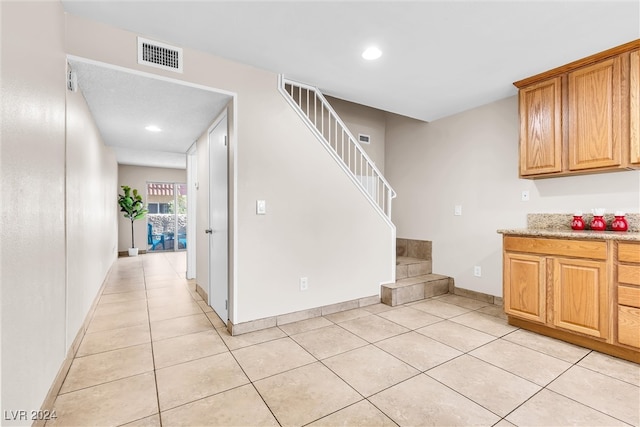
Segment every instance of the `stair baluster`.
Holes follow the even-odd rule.
[[[392,227],[391,216],[391,202],[396,194],[384,177],[336,113],[322,94],[317,88],[287,79],[280,75],[279,80],[279,89],[281,93],[325,147],[374,207]]]

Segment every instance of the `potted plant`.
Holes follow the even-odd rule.
[[[120,207],[120,211],[124,213],[124,217],[131,220],[131,239],[132,243],[129,249],[129,256],[138,256],[138,249],[135,245],[134,233],[134,229],[133,225],[135,220],[142,219],[149,211],[145,208],[141,197],[136,189],[132,189],[128,186],[121,186],[124,194],[119,194],[118,199],[118,203]]]

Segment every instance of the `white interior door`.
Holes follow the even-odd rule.
[[[209,176],[210,180],[209,211],[209,265],[209,304],[223,321],[227,324],[228,314],[228,153],[227,117],[225,113],[220,121],[209,133]]]

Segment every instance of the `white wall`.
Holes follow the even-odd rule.
[[[433,240],[434,272],[454,277],[458,287],[498,296],[502,296],[502,240],[496,229],[526,227],[526,213],[570,213],[576,210],[587,212],[594,207],[605,207],[610,212],[617,210],[637,213],[640,209],[640,172],[633,171],[533,180],[518,179],[518,109],[516,96],[429,123],[389,114],[386,132],[386,170],[388,179],[398,194],[392,216],[398,230],[398,237]],[[530,190],[530,202],[521,202],[521,190]],[[482,266],[482,278],[473,277],[474,265]],[[462,216],[453,216],[455,205],[462,205]]]
[[[115,155],[110,148],[105,147],[82,93],[67,91],[66,130],[66,212],[67,236],[67,348],[72,344],[110,268],[117,256],[117,220],[118,208],[115,195],[117,191],[117,165]]]
[[[147,203],[147,195],[146,186],[148,182],[166,182],[187,183],[186,169],[157,168],[127,165],[118,165],[118,176],[117,193],[122,193],[121,185],[126,185],[137,190],[142,197],[145,207]],[[124,214],[120,212],[118,207],[118,252],[126,252],[131,246],[131,223],[129,219],[124,218]],[[146,218],[134,222],[135,245],[141,250],[147,250],[147,239],[148,235]],[[117,194],[115,199],[117,205]]]
[[[327,96],[328,101],[356,139],[357,141],[359,133],[371,136],[370,144],[361,144],[362,147],[380,171],[384,174],[385,160],[385,146],[386,112],[366,106]]]
[[[232,133],[230,150],[235,196],[231,208],[235,216],[233,227],[237,232],[232,237],[231,245],[236,256],[234,282],[232,322],[238,323],[380,293],[379,284],[392,278],[394,245],[391,237],[393,232],[349,181],[342,170],[333,162],[277,90],[277,76],[273,73],[257,69],[190,49],[184,49],[184,75],[137,65],[135,34],[76,17],[67,14],[67,46],[69,54],[236,93],[237,103],[232,115],[237,128]],[[258,198],[267,200],[268,213],[264,216],[255,215],[255,202]],[[308,276],[310,289],[304,293],[299,292],[298,279],[302,276]]]
[[[65,59],[63,47],[63,18],[61,5],[57,3],[31,3],[1,2],[2,14],[2,145],[1,149],[2,215],[1,261],[2,293],[2,410],[38,409],[65,356],[65,158]]]
[[[0,2],[2,25],[2,76],[2,144],[0,152],[1,194],[0,251],[1,313],[1,400],[2,425],[22,424],[31,425],[30,421],[16,422],[4,419],[5,411],[39,410],[61,366],[115,255],[115,157],[102,146],[80,92],[66,96],[64,36],[64,15],[60,2]]]
[[[273,94],[268,111],[274,112],[274,117],[250,130],[249,140],[256,142],[249,147],[238,144],[238,303],[237,322],[281,314],[377,294],[380,282],[391,280],[391,270],[395,248],[391,231],[325,150],[298,118],[291,108]],[[267,201],[267,215],[255,215],[255,202],[259,198]],[[309,291],[299,292],[299,277],[309,277]],[[272,141],[266,141],[265,135],[272,135]]]

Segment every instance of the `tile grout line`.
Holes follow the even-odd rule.
[[[336,325],[341,327],[341,329],[359,338],[364,340],[365,344],[361,346],[333,355],[321,360],[312,354],[292,337],[298,334],[294,334],[288,334],[277,325],[275,326],[284,336],[252,344],[232,350],[230,348],[226,341],[222,338],[221,333],[215,326],[213,322],[205,313],[205,315],[218,336],[222,340],[227,352],[229,352],[250,383],[238,386],[207,396],[176,406],[176,408],[190,404],[197,401],[201,400],[233,390],[251,384],[255,392],[257,392],[263,402],[278,424],[281,424],[272,409],[267,403],[262,395],[258,391],[255,385],[256,382],[278,375],[311,365],[319,362],[323,366],[339,378],[343,382],[357,393],[362,399],[343,407],[328,414],[324,415],[316,420],[310,421],[312,423],[333,414],[341,411],[363,401],[367,401],[395,424],[395,421],[388,416],[388,415],[369,400],[370,397],[374,396],[411,379],[423,374],[437,382],[443,385],[447,388],[460,395],[467,400],[472,402],[490,412],[498,416],[499,420],[506,420],[507,417],[543,390],[547,390],[553,393],[556,393],[581,405],[615,419],[619,418],[606,414],[590,406],[563,395],[547,388],[547,386],[554,382],[569,370],[575,366],[579,366],[583,368],[602,375],[615,379],[618,379],[601,372],[597,371],[578,365],[583,360],[592,352],[589,352],[583,356],[578,360],[574,362],[569,362],[570,366],[544,386],[532,383],[541,388],[503,417],[490,410],[479,403],[430,376],[427,372],[435,368],[458,358],[464,355],[468,355],[498,368],[499,369],[530,382],[532,381],[529,380],[491,363],[478,358],[470,353],[475,350],[500,340],[514,344],[540,354],[549,356],[567,362],[567,361],[521,344],[509,341],[510,340],[504,338],[520,329],[515,330],[498,337],[492,336],[495,338],[489,342],[468,351],[464,351],[459,355],[423,371],[414,367],[396,356],[379,347],[378,344],[383,341],[412,332],[416,332],[416,329],[410,328],[380,316],[380,318],[401,326],[407,329],[407,331],[393,336],[372,342],[369,341],[363,338],[359,335],[345,328],[339,323],[337,323],[328,319],[331,323],[331,325],[327,325],[307,331],[299,332],[299,334],[312,331],[317,330],[331,326]],[[368,397],[364,397],[361,393],[356,390],[345,380],[322,361],[324,360],[344,354],[350,351],[353,351],[370,345],[386,353],[403,363],[417,370],[418,373],[397,383],[380,390]],[[281,339],[288,338],[304,351],[311,355],[314,361],[291,369],[256,380],[255,382],[250,379],[242,366],[235,357],[233,351],[245,349]],[[153,352],[153,338],[151,342],[152,357],[156,390],[156,397],[158,405],[158,415],[162,426],[162,421],[161,410],[159,400],[159,391],[156,374],[157,370],[155,364],[155,358]],[[148,297],[145,290],[145,300],[147,308],[147,322],[149,326],[149,333],[152,339],[151,323],[151,320],[149,312]],[[453,348],[445,343],[443,343],[434,338],[424,335],[426,337],[442,345]],[[476,312],[484,307],[481,307],[477,309],[469,309],[470,311],[453,317],[461,316],[472,312]],[[486,333],[486,332],[478,330],[462,324],[458,324],[470,329]],[[197,331],[186,335],[201,333],[205,331]],[[498,316],[494,316],[486,313],[480,313],[489,316],[499,318]],[[379,315],[379,313],[368,312],[372,315]],[[145,277],[145,288],[146,290],[146,275]],[[454,305],[445,301],[441,302]],[[205,311],[200,307],[199,307],[202,312]],[[166,339],[175,338],[176,337],[170,337]],[[144,262],[143,265],[143,274],[144,272]],[[442,319],[446,321],[451,319]],[[178,316],[182,318],[186,316]],[[200,358],[193,360],[199,360]],[[461,351],[456,349],[454,350]]]
[[[60,384],[60,389],[55,399],[53,405],[57,401],[58,397],[67,395],[74,392],[87,389],[95,386],[105,384],[112,383],[116,381],[124,379],[124,378],[115,379],[115,380],[106,381],[102,383],[96,384],[90,386],[82,387],[77,389],[62,393],[61,391],[66,382],[72,367],[74,366],[76,359],[83,357],[85,356],[77,357],[77,350],[72,359],[66,374]],[[95,310],[87,325],[87,330],[88,330],[95,317]],[[103,288],[98,298],[98,306],[104,293],[104,288]],[[78,350],[79,350],[87,334],[85,330],[85,335],[81,341],[78,346]],[[136,374],[125,378],[133,377],[142,374]],[[108,274],[111,275],[111,269]]]
[[[465,395],[461,392],[456,390],[450,386],[431,376],[426,372],[422,374],[427,376],[431,379],[435,381],[467,400],[475,404],[499,418],[498,423],[503,417],[496,413],[492,410],[486,407],[482,404]],[[457,358],[462,356],[462,355],[455,357]]]
[[[264,397],[259,391],[256,386],[253,380],[249,376],[242,365],[240,364],[232,350],[230,350],[225,341],[221,338],[223,342],[227,347],[227,350],[236,363],[243,373],[249,382],[249,383],[253,388],[265,405],[271,414],[278,424],[278,425],[282,426],[282,423],[278,419],[270,406],[269,406]],[[266,342],[276,341],[275,340],[271,340]],[[248,347],[243,347],[246,348]]]
[[[606,416],[613,418],[622,422],[626,423],[625,421],[620,419],[617,417],[603,412],[597,409],[582,402],[580,402],[570,397],[560,393],[554,391],[548,388],[549,385],[554,382],[563,375],[569,370],[575,366],[581,367],[619,381],[625,382],[609,375],[604,373],[587,368],[578,364],[594,351],[590,350],[586,354],[574,362],[568,362],[565,360],[550,354],[541,351],[533,348],[528,347],[519,343],[508,341],[510,340],[504,340],[505,341],[519,346],[538,353],[551,357],[560,361],[566,362],[570,364],[570,366],[564,370],[545,385],[541,386],[529,380],[492,363],[479,359],[473,355],[468,353],[472,351],[490,344],[498,340],[502,340],[507,336],[521,329],[522,328],[517,328],[517,329],[501,336],[497,338],[474,349],[464,353],[479,360],[489,364],[510,374],[514,375],[535,385],[541,388],[538,391],[521,403],[502,418],[500,419],[504,419],[526,403],[527,402],[544,390],[557,394],[573,401],[583,406],[598,412]],[[489,314],[480,312],[480,314],[484,314],[486,316],[492,316]],[[470,311],[473,312],[477,312],[480,308]],[[484,331],[480,331],[479,329],[471,328],[482,332],[487,333]],[[468,400],[473,400],[467,397]],[[493,316],[494,318],[499,316]],[[480,405],[479,403],[474,401],[476,403]],[[448,363],[449,361],[443,362]],[[424,373],[426,374],[426,370]]]
[[[392,419],[382,411],[365,397],[361,400],[359,400],[344,407],[336,410],[319,418],[302,425],[304,427],[335,414],[346,409],[356,405],[362,402],[368,402],[384,415],[388,419],[392,422],[397,426],[399,425]]]
[[[478,358],[470,353],[476,349],[481,348],[504,338],[504,337],[521,329],[520,327],[515,330],[496,338],[496,339],[481,345],[469,351],[464,353],[464,354],[474,358],[482,362],[486,363],[499,369],[509,374],[513,375],[533,384],[541,388],[528,398],[522,402],[513,409],[503,416],[496,414],[496,415],[500,417],[499,423],[502,420],[506,420],[506,417],[508,416],[531,399],[542,391],[546,389],[546,384],[545,386],[541,386],[523,377],[491,363]],[[463,396],[484,408],[484,406],[468,397],[461,395]],[[531,350],[539,352],[537,353],[546,354],[539,351],[523,346],[520,346]],[[565,372],[565,370],[550,382],[549,384]],[[479,313],[487,316],[491,316],[491,315],[484,313]],[[480,308],[473,310],[473,312],[477,312]],[[430,376],[430,377],[439,382],[438,380]],[[494,318],[499,316],[493,316]],[[508,339],[507,342],[511,342]],[[516,342],[512,344],[517,344]],[[567,370],[571,368],[570,366]],[[491,412],[495,414],[492,410]],[[485,333],[487,332],[481,331]],[[486,408],[485,409],[490,410]],[[462,325],[465,326],[467,325]],[[474,329],[476,328],[471,328]],[[446,363],[449,361],[445,362]],[[425,373],[426,375],[426,370]],[[442,384],[445,385],[447,384]]]
[[[356,393],[362,397],[362,399],[349,405],[342,407],[331,413],[310,421],[304,425],[312,423],[359,402],[367,399],[361,393],[324,363],[323,361],[311,353],[288,334],[278,326],[274,326],[286,335],[282,337],[266,341],[237,349],[236,350],[247,348],[269,342],[275,341],[279,339],[287,338],[297,345],[305,352],[311,356],[315,361],[308,363],[280,372],[259,379],[255,381],[251,380],[244,370],[244,369],[231,350],[230,352],[258,394],[278,423],[280,425],[282,425],[271,408],[268,404],[263,396],[256,387],[255,382],[264,380],[270,378],[305,367],[318,363],[323,366],[339,378],[346,386],[350,388]],[[322,328],[332,326],[337,324],[329,319],[326,319],[333,323],[321,328],[311,329],[313,330],[322,329]],[[367,343],[358,349],[370,344],[368,341],[364,340]]]
[[[419,369],[400,359],[396,356],[387,352],[376,345],[376,343],[415,331],[415,329],[408,328],[393,321],[380,316],[376,312],[371,314],[385,320],[387,320],[395,324],[408,329],[407,331],[393,336],[376,341],[371,342],[338,324],[341,328],[366,342],[367,344],[326,358],[318,361],[322,364],[347,385],[372,405],[393,422],[396,422],[370,400],[370,397],[377,395],[387,390],[397,386],[421,375],[426,375],[436,381],[438,381],[430,376],[425,372]],[[417,373],[396,383],[390,385],[376,392],[369,396],[365,396],[357,390],[345,379],[338,373],[333,370],[322,361],[363,348],[368,346],[372,346],[377,349],[378,349],[391,356],[400,362],[409,366],[417,371]],[[466,399],[478,405],[492,413],[493,412],[476,402],[449,387],[445,384],[442,384],[445,386]],[[440,364],[443,364],[460,357],[467,353],[463,353]],[[333,412],[334,413],[347,408],[345,407]],[[436,340],[433,340],[442,344],[447,345]],[[499,415],[494,413],[497,416],[501,419]],[[428,370],[435,368],[433,367]],[[329,414],[325,416],[331,415]],[[325,417],[321,417],[320,419]],[[313,422],[318,420],[314,420]]]
[[[549,384],[550,385],[571,369],[577,367],[589,370],[597,374],[599,374],[618,381],[625,382],[618,379],[602,373],[588,369],[578,364],[583,360],[590,354],[596,350],[590,350],[590,351],[573,364],[550,382],[543,388],[548,391],[564,397],[583,406],[591,409],[604,415],[622,422],[628,424],[627,422],[614,415],[608,414],[596,408],[579,401],[570,396],[568,396],[562,393],[548,388]]]
[[[152,363],[153,365],[154,381],[156,393],[156,401],[158,408],[158,416],[160,427],[162,427],[162,412],[160,404],[159,391],[158,383],[157,372],[155,361],[154,347],[153,342],[153,334],[151,326],[150,314],[148,301],[147,286],[147,280],[145,272],[144,262],[142,262],[143,279],[145,286],[145,300],[147,308],[147,317],[149,329],[151,352]]]
[[[458,355],[439,364],[431,367],[424,371],[413,366],[403,360],[379,347],[376,344],[386,339],[383,339],[370,344],[390,355],[401,362],[410,366],[418,371],[418,374],[414,375],[388,387],[379,391],[368,397],[365,397],[371,404],[375,406],[375,404],[369,400],[369,398],[382,392],[412,379],[420,375],[426,375],[431,379],[441,384],[460,396],[469,401],[474,403],[484,409],[495,415],[499,418],[498,423],[503,417],[476,401],[438,380],[427,373],[429,371],[439,366],[443,365],[461,357],[468,354],[471,351],[476,350],[474,349],[467,351],[463,351]],[[423,335],[428,338],[429,338],[442,345],[444,345],[457,351],[461,351],[460,350],[450,346],[434,338]],[[392,338],[412,332],[421,333],[416,331],[416,329],[407,328],[410,330],[402,334],[398,334],[388,339]],[[501,339],[501,337],[494,337],[495,339],[476,348],[478,348]],[[445,318],[440,321],[432,324],[440,323],[443,321],[449,321],[451,318]],[[470,310],[469,312],[460,314],[460,315],[451,317],[458,317],[474,311],[476,310]],[[428,313],[436,317],[440,317],[439,316]],[[462,307],[455,304],[449,304],[457,306]],[[399,325],[402,326],[406,328],[407,327],[403,325]],[[477,330],[473,328],[468,329]],[[486,334],[484,331],[479,331],[482,332]],[[442,302],[446,304],[446,301]],[[460,326],[466,326],[465,324]],[[423,328],[421,327],[417,329]],[[389,319],[388,320],[393,321]]]
[[[233,357],[239,367],[249,382],[245,384],[240,385],[205,396],[196,399],[167,409],[167,411],[172,410],[200,401],[204,400],[217,395],[231,391],[245,386],[251,384],[254,389],[263,401],[262,397],[255,387],[253,383],[246,373],[229,348],[225,340],[220,335],[220,333],[206,313],[200,306],[201,314],[204,314],[211,325],[213,330],[220,339],[226,349],[225,351],[211,355],[204,356],[160,368],[161,369],[169,368],[214,356],[224,354],[227,352]],[[199,331],[177,336],[178,337],[186,336],[206,332],[209,330]],[[277,419],[265,401],[265,404],[276,420],[277,422]],[[175,338],[177,337],[170,337],[157,341],[159,342]],[[158,402],[159,412],[160,418],[162,413],[160,409],[159,400]],[[188,317],[189,315],[185,316],[179,316],[175,318],[184,317]],[[155,359],[154,361],[154,372],[155,370]],[[162,418],[160,421],[162,427]],[[167,321],[171,319],[163,319]],[[156,382],[156,390],[157,388],[157,380]],[[196,299],[191,295],[194,300]]]
[[[240,369],[245,377],[248,379],[248,383],[215,393],[211,395],[203,397],[176,407],[176,408],[182,406],[201,400],[227,392],[250,384],[251,386],[263,402],[279,426],[282,426],[282,424],[278,419],[272,409],[267,403],[262,395],[258,390],[254,383],[251,379],[230,348],[228,344],[222,337],[220,333],[211,320],[202,309],[202,307],[200,307],[203,312],[219,338],[220,338],[223,344],[226,348],[226,352],[228,352]],[[245,347],[241,347],[235,350],[237,350],[250,347],[259,344],[254,344]],[[265,341],[266,342],[276,341],[276,339]],[[225,354],[224,353],[217,353],[219,354]],[[288,337],[286,333],[284,334]]]
[[[460,354],[437,365],[433,366],[426,370],[419,369],[405,361],[377,346],[376,344],[383,341],[412,332],[420,333],[414,329],[398,323],[390,319],[387,319],[381,316],[377,316],[403,327],[409,329],[409,330],[403,333],[384,339],[373,342],[370,342],[366,340],[369,344],[393,357],[397,360],[406,365],[410,366],[418,371],[418,373],[397,383],[391,385],[375,393],[368,397],[365,397],[365,399],[389,418],[385,413],[372,402],[369,399],[369,398],[385,391],[389,389],[412,379],[420,375],[426,375],[431,379],[441,384],[455,393],[459,395],[465,399],[477,405],[498,417],[498,422],[504,418],[500,415],[491,410],[480,403],[461,393],[446,384],[443,383],[437,379],[429,375],[427,372],[439,366],[443,365],[461,357],[465,355],[474,356],[467,354],[471,351],[475,350],[476,348],[468,351],[464,351]],[[442,345],[444,345],[457,351],[461,351],[457,349],[439,341],[439,340],[426,336],[428,338],[432,339]],[[494,339],[489,342],[477,347],[478,348],[501,339],[503,337],[495,337],[494,335]],[[452,316],[452,318],[464,315],[469,313],[474,312],[480,308],[476,309],[469,309],[470,311],[461,314],[456,316]],[[435,323],[440,323],[446,320],[450,320],[450,318],[445,318]],[[512,375],[516,375],[501,368],[498,368]],[[455,306],[460,307],[467,309],[467,307],[463,307],[456,304],[450,304]],[[336,373],[333,371],[339,377],[346,383],[346,381]],[[477,329],[473,328],[468,328],[470,329],[478,331]],[[426,313],[438,317],[440,317],[430,313]],[[449,304],[446,301],[441,301],[444,303]],[[479,331],[482,332],[486,334],[486,331]],[[466,326],[465,324],[460,326]],[[541,388],[538,392],[543,389]],[[491,316],[490,314],[486,316]],[[496,315],[492,317],[497,317]],[[510,333],[515,331],[511,331]]]
[[[628,384],[637,388],[640,390],[640,384],[632,383],[614,376],[608,374],[600,371],[598,371],[583,365],[575,365],[579,367],[590,371],[592,371],[591,372],[605,376],[610,379],[622,382],[626,384]]]

